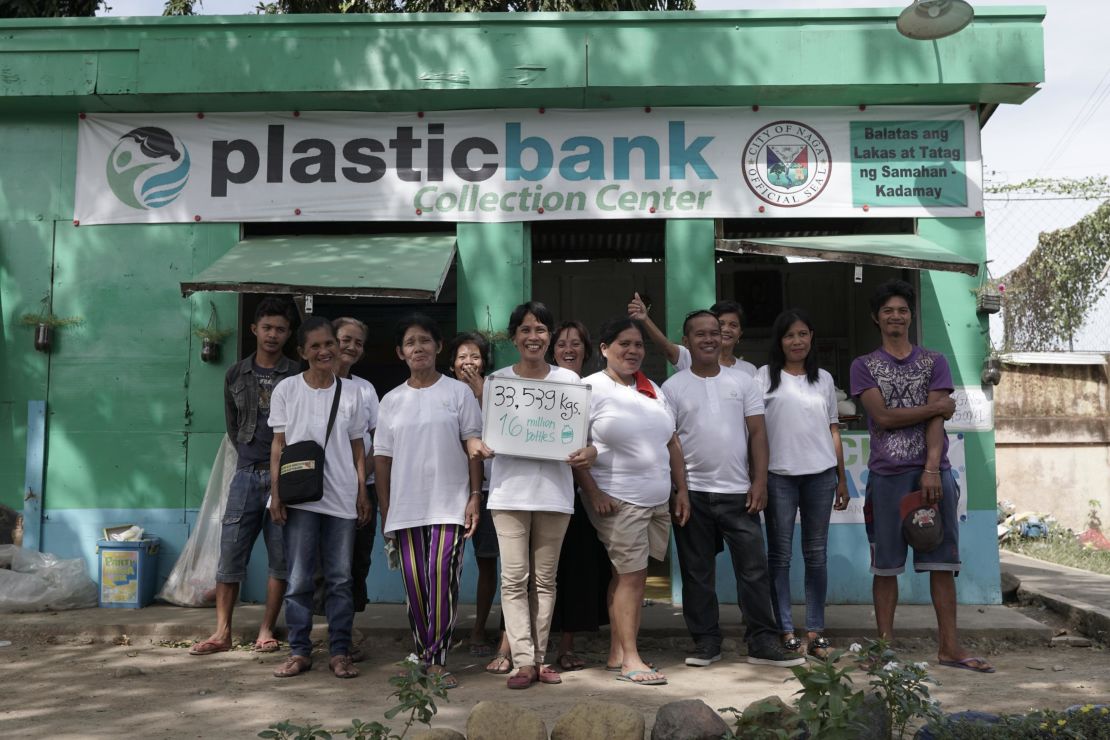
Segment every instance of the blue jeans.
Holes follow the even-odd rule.
[[[320,557],[325,587],[325,611],[328,623],[330,656],[349,654],[354,609],[353,605],[351,568],[356,521],[288,507],[284,533],[285,551],[289,569],[289,579],[284,601],[286,619],[292,655],[309,657],[312,649],[310,636],[313,619],[313,600],[318,553]]]
[[[792,476],[768,473],[768,502],[765,512],[768,547],[768,559],[772,577],[773,605],[781,634],[794,632],[791,610],[790,573],[795,516],[800,510],[801,546],[805,567],[806,630],[819,633],[824,629],[824,611],[827,588],[827,547],[829,524],[837,486],[836,468],[818,473]]]

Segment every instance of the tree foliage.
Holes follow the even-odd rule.
[[[451,13],[474,12],[568,12],[694,10],[696,0],[270,0],[260,0],[256,8],[258,14],[351,13]],[[196,6],[200,6],[202,0],[167,0],[163,15],[193,15]]]
[[[1073,337],[1083,325],[1091,308],[1105,295],[1108,287],[1106,273],[1110,260],[1110,199],[1071,227],[1040,233],[1037,245],[1022,264],[999,280],[1005,286],[1004,345],[1010,351],[1046,351],[1070,349]]]
[[[1049,194],[1081,199],[1100,199],[1110,197],[1110,179],[1106,176],[1091,176],[1084,178],[1033,178],[1017,183],[993,185],[985,188],[986,192],[992,194],[1007,194],[1026,193]]]
[[[108,9],[107,1],[103,0],[0,0],[0,18],[34,18],[57,17],[93,17],[98,9],[103,8]]]

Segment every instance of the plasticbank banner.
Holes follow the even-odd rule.
[[[352,220],[516,221],[545,219],[908,216],[973,216],[982,210],[980,138],[976,112],[967,106],[845,108],[651,108],[590,110],[487,110],[415,113],[309,112],[86,115],[79,120],[75,220],[82,224],[220,221]]]

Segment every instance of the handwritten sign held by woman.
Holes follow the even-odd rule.
[[[589,385],[529,379],[492,376],[487,378],[483,398],[483,441],[497,454],[542,459],[565,460],[570,453],[586,446],[590,396]]]

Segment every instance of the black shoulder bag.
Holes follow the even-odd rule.
[[[278,497],[283,505],[295,505],[319,501],[323,495],[325,451],[335,420],[340,399],[341,387],[340,377],[335,376],[336,386],[328,422],[324,449],[312,439],[288,445],[282,451],[280,459]]]

